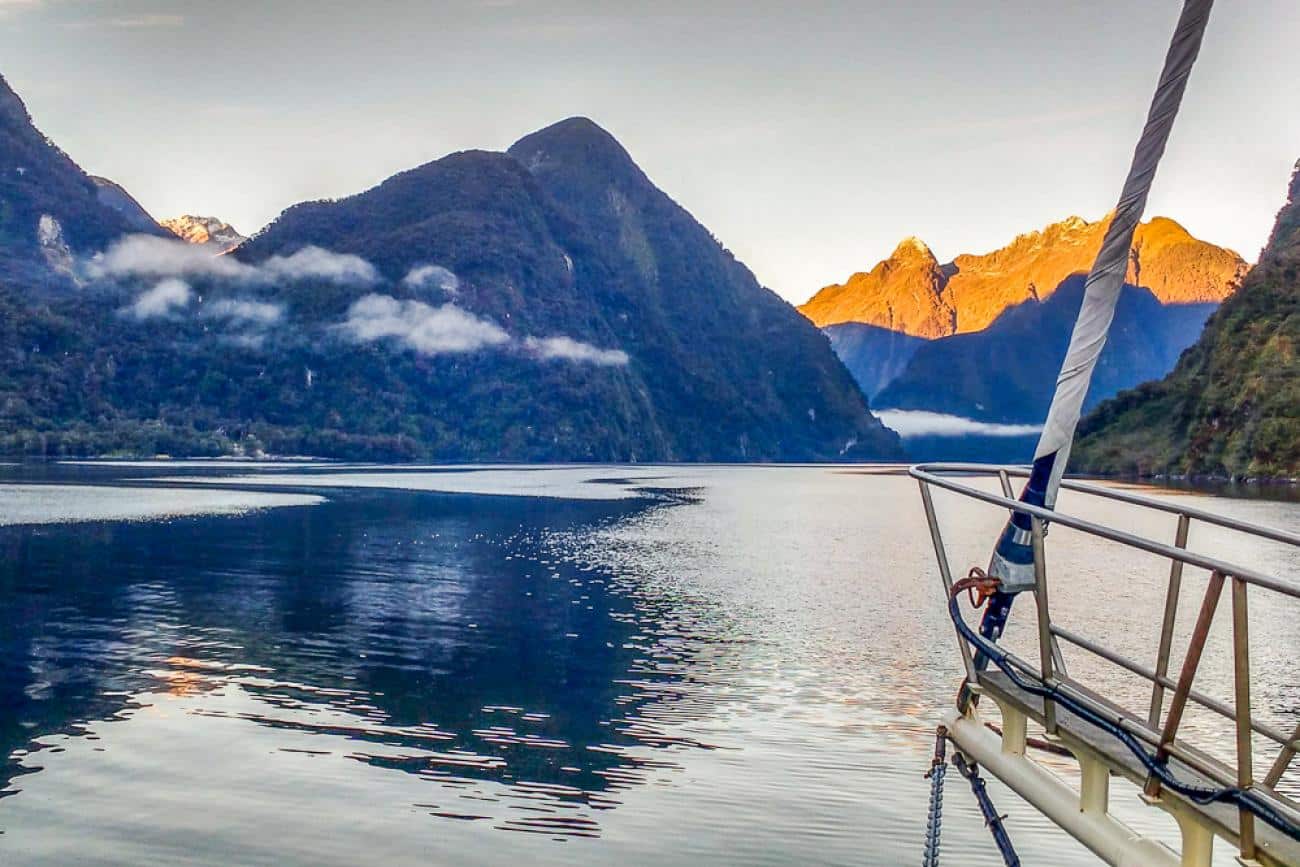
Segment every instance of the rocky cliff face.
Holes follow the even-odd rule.
[[[1144,475],[1164,473],[1296,478],[1300,475],[1300,162],[1291,181],[1288,198],[1259,261],[1236,292],[1210,318],[1200,338],[1184,353],[1169,376],[1123,393],[1098,407],[1081,425],[1073,457],[1073,466],[1086,471]]]
[[[799,309],[820,327],[847,322],[860,322],[930,339],[985,329],[1006,309],[1029,300],[1044,300],[1072,274],[1086,274],[1102,243],[1108,220],[1090,222],[1078,217],[1072,217],[1041,230],[1022,235],[1001,249],[982,255],[963,254],[942,266],[922,243],[911,238],[869,272],[856,273],[846,283],[827,286]],[[1177,221],[1158,217],[1139,227],[1133,245],[1127,282],[1150,289],[1156,299],[1165,304],[1212,303],[1224,300],[1238,285],[1248,266],[1236,252],[1193,238]]]
[[[217,218],[191,215],[181,216],[162,220],[160,225],[186,242],[210,247],[216,252],[228,252],[241,244],[248,239],[229,224]]]
[[[958,314],[944,293],[947,278],[940,264],[927,246],[917,238],[908,238],[899,244],[892,254],[869,271],[855,274],[845,283],[826,287],[799,309],[819,327],[851,322],[870,325],[922,338],[936,338],[955,333]]]

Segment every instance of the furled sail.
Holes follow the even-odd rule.
[[[1186,0],[1183,7],[1130,169],[1102,246],[1086,280],[1084,298],[1058,378],[1053,400],[1035,453],[1032,474],[1019,500],[1033,505],[1053,507],[1095,366],[1103,349],[1127,271],[1133,235],[1145,208],[1147,198],[1202,42],[1213,0]],[[1003,591],[1009,594],[1034,587],[1030,517],[1023,513],[1015,513],[1004,529],[990,563],[989,574],[1001,579]]]

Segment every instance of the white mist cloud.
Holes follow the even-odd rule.
[[[875,411],[875,415],[887,426],[904,438],[924,436],[954,436],[975,435],[1001,437],[1030,436],[1041,432],[1043,425],[1021,424],[1005,424],[985,422],[958,416],[925,411],[887,409]]]
[[[341,328],[357,341],[366,342],[388,338],[396,339],[421,354],[462,353],[503,346],[511,342],[510,336],[495,323],[476,316],[450,303],[436,307],[417,301],[402,301],[390,296],[371,293],[353,303]]]
[[[258,325],[269,325],[277,321],[282,317],[284,310],[282,305],[236,298],[218,300],[204,305],[203,312],[205,316]]]
[[[629,356],[621,350],[604,349],[566,336],[543,338],[528,337],[522,342],[525,350],[544,360],[561,360],[579,363],[589,363],[604,366],[617,366],[626,365],[629,361]]]
[[[166,315],[189,304],[193,294],[189,285],[183,281],[175,278],[168,278],[159,282],[152,288],[140,294],[136,299],[124,312],[137,319],[142,320]]]
[[[311,278],[349,285],[368,285],[378,282],[380,277],[374,266],[361,257],[350,254],[340,254],[312,245],[303,248],[288,256],[275,255],[270,257],[258,267],[269,283],[279,279],[299,280]]]
[[[454,298],[459,294],[460,281],[455,273],[444,267],[432,264],[425,264],[412,267],[402,280],[404,286],[414,289],[437,289]]]
[[[229,255],[216,255],[208,248],[183,241],[145,235],[131,235],[117,241],[86,264],[90,277],[171,277],[192,279],[206,277],[249,283],[269,284],[291,280],[318,279],[345,285],[372,285],[381,279],[377,271],[366,259],[350,254],[340,254],[315,246],[307,246],[288,256],[274,255],[256,266],[242,262]]]
[[[129,277],[133,276],[189,278],[210,277],[247,281],[255,280],[258,270],[229,256],[214,255],[209,249],[182,241],[146,235],[129,235],[115,242],[104,252],[95,256],[88,264],[87,269],[92,277]]]
[[[261,333],[240,333],[223,335],[219,338],[224,342],[247,349],[257,350],[263,348],[266,340],[265,334]]]

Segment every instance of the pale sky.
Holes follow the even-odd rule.
[[[614,134],[650,176],[754,270],[761,281],[794,302],[879,260],[907,234],[924,238],[940,259],[997,248],[1018,234],[1074,213],[1097,219],[1115,200],[1181,4],[1176,0],[990,0],[963,2],[625,2],[238,0],[0,0],[0,70],[27,103],[39,126],[87,170],[119,181],[158,218],[187,212],[221,217],[250,234],[296,201],[357,193],[397,171],[467,148],[503,149],[524,134],[570,115],[588,115]],[[1256,258],[1300,151],[1300,19],[1295,0],[1220,0],[1147,212],[1176,218],[1197,235]]]

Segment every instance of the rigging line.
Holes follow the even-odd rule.
[[[1050,457],[1052,465],[1042,505],[1053,507],[1092,375],[1104,345],[1128,268],[1133,236],[1143,214],[1154,178],[1183,98],[1189,76],[1198,54],[1214,0],[1185,0],[1141,136],[1134,151],[1130,169],[1102,245],[1086,281],[1084,298],[1058,379],[1054,396],[1035,454],[1035,461]]]
[[[957,750],[953,757],[953,764],[961,775],[968,780],[981,812],[998,848],[1006,867],[1020,867],[1021,862],[1007,833],[1004,823],[1006,816],[998,813],[988,793],[986,783],[980,774],[978,765],[973,762],[968,762],[961,752]]]
[[[1027,504],[1054,508],[1092,375],[1104,346],[1125,279],[1134,232],[1141,219],[1154,178],[1178,112],[1192,68],[1199,52],[1214,0],[1185,0],[1130,168],[1100,250],[1086,279],[1084,297],[1061,368],[1049,411],[1035,453],[1032,470],[1019,499]],[[1033,521],[1027,513],[1013,511],[999,537],[986,572],[1002,581],[981,622],[980,633],[995,642],[1003,632],[1016,594],[1036,587],[1032,545]],[[958,700],[963,711],[971,698],[965,691]],[[981,671],[988,665],[982,654],[974,661]]]

